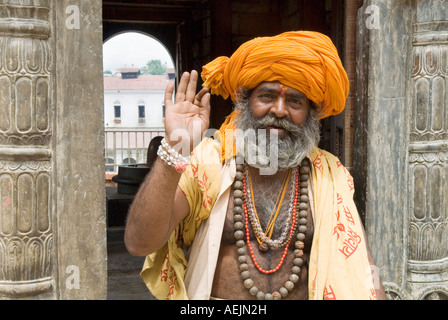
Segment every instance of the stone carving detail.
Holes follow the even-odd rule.
[[[383,282],[384,289],[388,300],[406,300],[407,296],[405,292],[396,284],[392,282]]]
[[[54,289],[54,263],[55,256],[51,199],[52,179],[51,151],[46,151],[50,148],[52,132],[51,97],[52,66],[50,14],[50,0],[27,0],[22,1],[0,0],[0,167],[0,298],[32,297],[43,294],[47,297],[52,297]]]
[[[0,37],[0,51],[2,55],[0,59],[0,144],[19,145],[26,145],[30,143],[37,145],[48,145],[51,134],[49,109],[50,99],[50,73],[51,57],[47,40],[37,39]]]
[[[19,164],[14,162],[2,161],[0,165],[0,210],[2,218],[0,222],[0,262],[1,266],[0,281],[0,295],[13,296],[17,294],[17,290],[13,289],[13,285],[21,286],[29,282],[33,283],[38,279],[46,279],[47,285],[34,290],[19,293],[24,295],[39,294],[42,288],[48,290],[52,288],[53,246],[52,221],[50,204],[51,198],[50,189],[51,185],[50,172],[45,170],[51,167],[49,161],[43,162],[38,164],[33,162],[29,163],[23,162]]]
[[[448,289],[445,287],[438,285],[432,285],[428,287],[421,290],[417,293],[417,298],[420,300],[448,300]]]
[[[414,64],[412,72],[412,76],[414,81],[414,102],[412,111],[411,132],[410,131],[411,142],[417,141],[448,140],[448,98],[446,77],[448,76],[448,45],[420,45],[414,47]]]
[[[448,293],[446,292],[435,291],[433,292],[432,292],[423,297],[423,300],[448,300]]]
[[[427,300],[440,299],[447,299],[448,259],[448,119],[448,38],[443,30],[448,24],[439,22],[414,23],[412,86],[412,101],[410,122],[409,169],[409,195],[408,199],[409,211],[408,236],[408,286],[414,298]],[[436,282],[441,285],[435,289],[431,287],[432,282]]]
[[[409,259],[423,261],[438,260],[448,257],[448,211],[448,203],[446,199],[448,198],[448,181],[446,178],[448,175],[448,152],[419,152],[411,148],[409,173],[410,172],[409,208],[411,212],[409,226]]]

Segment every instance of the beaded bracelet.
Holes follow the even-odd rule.
[[[163,161],[169,165],[174,167],[176,171],[181,173],[185,171],[187,166],[190,161],[190,157],[185,157],[180,154],[173,149],[173,148],[169,146],[165,139],[166,138],[163,138],[157,152],[157,154]]]

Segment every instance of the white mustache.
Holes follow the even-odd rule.
[[[266,115],[266,116],[262,118],[257,121],[260,127],[264,129],[270,127],[282,128],[282,129],[286,130],[288,134],[295,138],[296,137],[303,132],[303,128],[300,126],[296,125],[293,123],[287,118],[279,118],[273,115]]]

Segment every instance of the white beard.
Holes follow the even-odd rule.
[[[245,161],[251,166],[260,169],[260,174],[273,174],[279,170],[281,171],[298,166],[305,157],[309,155],[318,144],[320,139],[320,121],[315,118],[316,110],[312,109],[307,120],[301,127],[294,124],[288,119],[284,118],[280,119],[273,115],[269,114],[262,118],[254,118],[247,103],[241,102],[236,104],[236,107],[240,109],[240,115],[236,120],[236,125],[237,129],[235,133],[237,152],[244,157]],[[266,128],[273,125],[284,128],[288,133],[283,137],[279,137],[275,134],[271,134]]]

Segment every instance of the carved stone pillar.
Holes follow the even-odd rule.
[[[52,99],[51,94],[53,61],[51,31],[51,9],[49,1],[41,1],[40,7],[31,7],[12,1],[1,0],[0,5],[0,183],[0,260],[1,264],[0,279],[0,297],[42,296],[51,297],[55,295],[55,268],[54,221],[51,191],[53,187],[52,142],[53,127],[52,122]]]
[[[365,1],[358,13],[356,118],[354,164],[353,174],[357,185],[357,201],[364,217],[368,240],[388,295],[392,299],[448,299],[448,94],[448,4],[444,1],[410,1]]]
[[[416,1],[416,19],[413,25],[412,51],[413,55],[412,82],[410,90],[412,101],[410,106],[409,129],[409,170],[408,213],[409,217],[408,232],[408,284],[413,296],[418,299],[448,299],[448,110],[448,4],[444,1],[422,2]]]
[[[72,5],[80,9],[77,19],[83,19],[84,25],[69,31],[67,2],[59,0],[0,0],[0,299],[32,298],[36,299],[105,298],[105,219],[103,207],[104,179],[101,130],[102,126],[101,31],[101,1],[97,0],[81,5],[81,1],[71,1]],[[79,47],[84,41],[67,45],[68,40],[85,37],[96,53],[93,57],[90,46]],[[85,151],[96,150],[99,155],[84,154],[74,141],[82,141]],[[71,67],[81,60],[92,69],[86,71],[81,64],[76,70]],[[82,123],[79,113],[89,115],[87,124]],[[68,88],[78,88],[82,84],[85,88],[75,94]],[[77,126],[76,133],[69,126]],[[81,202],[78,194],[84,195]]]

